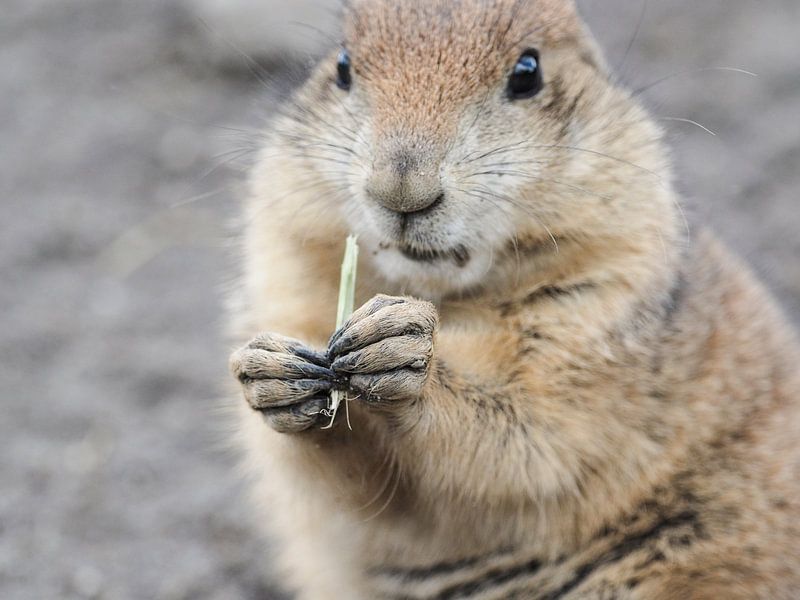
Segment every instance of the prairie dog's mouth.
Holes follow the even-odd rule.
[[[377,272],[390,281],[399,285],[410,294],[429,299],[440,299],[446,296],[467,291],[480,284],[491,270],[493,254],[478,244],[468,245],[458,240],[438,240],[440,245],[422,240],[411,241],[395,239],[373,240],[369,244],[372,249],[370,254]]]
[[[442,250],[432,249],[421,249],[402,244],[398,244],[398,249],[403,256],[413,261],[431,263],[452,260],[458,268],[462,268],[468,264],[471,258],[469,250],[465,246],[461,245],[451,249]]]

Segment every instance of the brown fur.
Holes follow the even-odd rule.
[[[791,330],[760,285],[705,231],[688,237],[657,128],[634,99],[608,81],[601,57],[567,0],[360,0],[347,9],[345,32],[355,75],[350,93],[335,88],[335,56],[328,58],[277,118],[252,181],[245,244],[245,276],[235,326],[238,337],[261,335],[231,358],[249,403],[240,402],[241,432],[259,511],[254,518],[276,537],[287,584],[303,598],[540,598],[634,599],[795,598],[800,587],[798,347]],[[373,203],[364,189],[401,152],[413,157],[419,178],[437,172],[447,199],[428,213],[405,220]],[[331,341],[343,239],[350,230],[361,235],[358,301],[365,304]],[[508,73],[523,49],[539,48],[547,87],[534,99],[510,102],[503,94]],[[318,414],[332,385],[350,390],[351,431],[341,417],[330,431]]]

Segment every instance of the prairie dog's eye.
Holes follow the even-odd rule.
[[[510,76],[508,84],[508,97],[513,100],[531,98],[538,94],[542,90],[544,86],[542,71],[540,63],[539,52],[535,49],[527,49],[519,58]]]
[[[337,63],[337,86],[341,89],[346,91],[349,90],[352,84],[351,63],[349,53],[344,49],[339,52]]]

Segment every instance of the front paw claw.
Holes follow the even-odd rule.
[[[348,321],[330,340],[328,355],[332,362],[331,368],[338,380],[346,382],[348,388],[363,399],[369,401],[401,400],[419,398],[422,394],[433,357],[434,345],[433,339],[438,319],[435,307],[430,303],[413,299],[378,296],[354,313]]]
[[[376,296],[375,298],[357,310],[343,326],[334,334],[329,343],[328,358],[333,361],[338,357],[386,338],[407,335],[429,336],[433,334],[438,321],[438,316],[435,308],[431,303],[418,300],[385,296]]]
[[[349,386],[353,393],[367,402],[377,402],[394,401],[419,398],[422,394],[427,378],[427,371],[408,368],[385,373],[369,375],[351,375]]]
[[[287,407],[277,409],[271,408],[260,411],[265,421],[271,428],[280,433],[293,433],[307,430],[320,423],[322,416],[327,409],[329,398],[325,397],[314,398],[305,402]]]
[[[332,364],[331,369],[338,374],[375,373],[402,368],[410,367],[419,369],[429,361],[433,350],[432,338],[425,335],[407,335],[405,336],[391,337],[380,340],[362,349],[353,351],[336,359]]]
[[[280,432],[302,431],[313,426],[328,403],[328,394],[334,384],[334,374],[325,355],[306,347],[299,341],[277,335],[262,335],[232,355],[230,362],[231,371],[241,383],[245,399],[253,409],[261,412],[268,424]]]
[[[311,379],[291,380],[267,379],[249,381],[243,384],[245,398],[254,409],[259,410],[286,407],[317,396],[325,395],[334,387],[331,380],[317,380]]]

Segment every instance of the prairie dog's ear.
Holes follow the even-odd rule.
[[[582,17],[574,0],[536,0],[539,4],[543,14],[543,19],[548,18],[555,38],[570,39],[577,43],[581,60],[585,63],[593,66],[604,75],[608,77],[609,69],[605,57],[598,43]]]
[[[541,23],[549,38],[553,40],[565,40],[575,37],[580,31],[582,23],[575,2],[571,0],[520,0],[524,6],[523,10],[530,10],[534,12],[535,20]],[[519,9],[517,0],[511,0],[511,4],[516,4],[515,10]]]
[[[600,73],[606,77],[610,77],[610,69],[604,54],[594,35],[585,23],[580,17],[580,24],[581,32],[579,44],[580,44],[580,57],[582,61],[595,67]]]
[[[593,35],[588,28],[578,9],[575,0],[508,0],[510,4],[515,5],[515,10],[519,10],[519,4],[523,5],[522,10],[533,11],[536,21],[541,23],[544,38],[555,45],[570,44],[576,45],[582,61],[593,66],[606,76],[609,71],[603,54]]]

